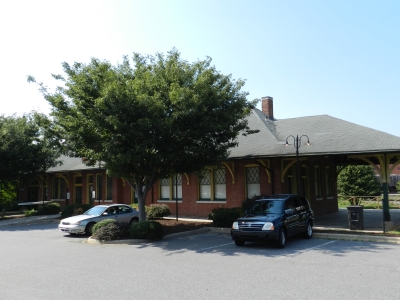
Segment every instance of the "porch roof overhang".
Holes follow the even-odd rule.
[[[393,161],[400,159],[400,137],[349,122],[326,115],[313,116],[280,120],[268,120],[260,110],[254,110],[248,118],[250,129],[259,129],[259,132],[251,135],[238,137],[238,146],[230,150],[229,159],[261,158],[266,158],[279,157],[283,158],[296,156],[296,150],[294,146],[294,138],[297,136],[302,136],[299,151],[299,157],[316,156],[333,156],[338,163],[351,163],[355,156],[361,155],[369,157],[378,164],[377,156],[388,153]],[[307,140],[311,142],[307,147]],[[286,147],[286,141],[290,144]]]

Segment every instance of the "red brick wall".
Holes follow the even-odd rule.
[[[187,178],[184,174],[182,185],[182,200],[178,204],[178,212],[179,216],[206,217],[214,208],[221,207],[240,207],[242,202],[245,198],[246,193],[245,166],[249,164],[260,164],[257,160],[253,159],[234,161],[234,183],[230,171],[226,168],[226,201],[198,201],[198,180],[196,174],[189,174]],[[309,201],[316,214],[321,214],[337,210],[337,199],[335,195],[332,199],[327,199],[326,194],[324,171],[326,166],[330,166],[332,178],[332,194],[336,195],[335,165],[333,159],[322,157],[311,157],[301,161],[302,165],[307,165],[309,172],[308,181],[309,187]],[[285,174],[284,182],[281,181],[282,162],[280,158],[269,159],[269,165],[273,172],[271,172],[271,182],[268,182],[268,175],[265,169],[261,164],[259,167],[260,181],[260,191],[261,195],[272,194],[273,189],[276,194],[289,192],[287,174]],[[131,204],[131,186],[126,182],[119,178],[113,178],[113,191],[112,193],[113,203],[120,203]],[[175,201],[168,202],[159,200],[158,182],[147,195],[145,203],[147,205],[154,203],[166,203],[170,208],[175,215],[176,205]],[[97,196],[97,183],[95,177],[98,170],[82,171],[82,179],[83,203],[89,203],[87,196],[87,174],[92,174],[94,177],[93,187],[96,192],[96,199],[93,204],[98,205]],[[320,166],[321,170],[321,188],[322,200],[315,200],[314,183],[314,165]],[[74,194],[73,172],[62,174],[68,178],[68,190],[71,195],[69,204],[73,204]],[[52,179],[55,174],[48,174],[49,191],[48,198],[50,201],[52,190]],[[102,194],[102,201],[106,194],[106,186],[105,173],[103,173]],[[27,188],[24,190],[19,191],[19,199],[26,197],[27,192]],[[60,204],[64,204],[61,200]],[[103,200],[100,204],[104,204]]]

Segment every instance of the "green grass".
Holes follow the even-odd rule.
[[[394,228],[391,230],[386,233],[397,235],[400,235],[400,227],[395,227],[397,228]]]
[[[389,196],[389,208],[392,209],[400,209],[400,196],[395,195],[397,196]],[[378,205],[376,201],[364,200],[366,201],[361,201],[360,205],[364,205],[364,209],[377,209]],[[339,197],[338,204],[339,208],[345,208],[350,205],[351,205],[349,201],[348,200],[340,199]],[[382,201],[379,201],[379,209],[382,209]]]

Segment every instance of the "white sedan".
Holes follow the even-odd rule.
[[[112,204],[110,205],[99,205],[92,208],[80,215],[78,215],[67,218],[61,220],[58,226],[59,230],[71,234],[84,234],[91,235],[94,224],[105,219],[113,219],[121,223],[129,223],[138,222],[139,218],[139,212],[133,208],[128,205],[122,204]]]

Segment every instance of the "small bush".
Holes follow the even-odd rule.
[[[83,214],[84,211],[83,210],[80,206],[79,208],[74,209],[73,212],[72,216],[80,215]]]
[[[92,206],[88,204],[71,204],[73,205],[68,205],[63,208],[61,215],[64,219],[65,218],[69,217],[73,215],[74,211],[80,208],[81,208],[83,212],[84,212],[91,208]]]
[[[93,236],[96,236],[98,230],[103,227],[107,225],[108,224],[112,223],[116,223],[116,220],[112,219],[105,219],[97,223],[93,226],[92,233]]]
[[[130,236],[130,228],[131,224],[126,222],[116,222],[116,224],[119,228],[120,231],[119,236],[120,237],[124,237],[126,238]]]
[[[24,214],[26,217],[35,216],[37,215],[37,211],[34,209],[30,209],[32,210],[26,210],[25,209]]]
[[[60,213],[61,209],[60,203],[52,202],[39,207],[38,210],[37,214],[40,215],[49,215],[56,214]]]
[[[105,241],[117,239],[120,235],[120,229],[116,222],[109,222],[97,229],[93,235],[93,237],[99,240],[105,240]],[[102,221],[94,225],[100,224]],[[106,219],[109,220],[111,219]]]
[[[217,208],[213,209],[209,215],[209,219],[213,221],[213,226],[218,227],[230,228],[235,220],[240,217],[241,217],[241,210],[240,206],[235,208]]]
[[[138,203],[134,203],[130,204],[131,207],[137,210],[138,210]]]
[[[162,218],[171,214],[171,211],[169,207],[165,204],[150,204],[152,205],[148,206],[145,207],[148,220],[149,219],[162,219]]]
[[[3,209],[5,209],[7,211],[20,211],[21,209],[21,207],[19,206],[17,201],[10,201],[12,202],[8,202],[4,204],[3,205]]]
[[[134,223],[131,225],[130,230],[130,237],[136,239],[148,239],[155,240],[162,239],[163,235],[163,228],[161,224],[155,221],[139,221],[141,222]]]

